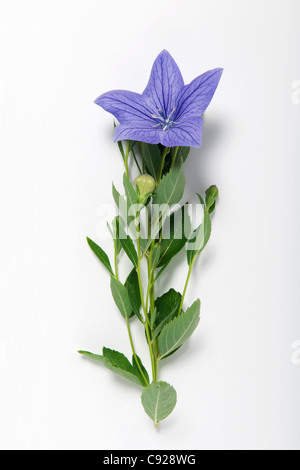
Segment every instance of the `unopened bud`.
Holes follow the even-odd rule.
[[[151,176],[147,174],[143,174],[136,177],[133,183],[135,187],[136,187],[138,191],[138,195],[140,200],[143,201],[152,193],[155,188],[155,181],[152,176]]]

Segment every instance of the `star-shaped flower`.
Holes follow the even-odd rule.
[[[146,88],[142,94],[123,90],[110,91],[99,96],[94,102],[115,116],[120,124],[116,127],[114,140],[132,140],[155,144],[160,143],[167,147],[181,146],[196,147],[201,147],[203,121],[202,117],[214,94],[222,74],[223,69],[217,68],[200,75],[189,84],[185,85],[179,68],[169,52],[164,49],[156,59],[152,67],[149,81]]]

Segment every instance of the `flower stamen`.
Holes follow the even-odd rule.
[[[173,107],[173,109],[170,114],[166,117],[162,109],[160,109],[158,110],[159,116],[157,116],[154,114],[151,115],[152,118],[159,121],[157,124],[152,126],[153,127],[161,127],[163,131],[165,131],[169,129],[175,125],[179,123],[177,122],[172,120],[171,118],[175,111],[175,107]]]

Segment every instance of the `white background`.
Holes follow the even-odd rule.
[[[299,155],[300,94],[292,88],[300,78],[300,2],[296,0],[197,0],[107,1],[51,0],[0,1],[0,197],[1,219],[0,242],[0,448],[8,449],[221,449],[300,448],[300,355],[293,347],[300,338],[299,300],[300,259],[299,180]],[[140,403],[140,391],[101,366],[77,355],[78,348],[100,353],[103,345],[131,354],[123,320],[112,301],[107,273],[86,245],[86,234],[97,241],[112,256],[111,242],[98,240],[97,230],[102,219],[100,204],[111,203],[111,180],[121,189],[123,168],[116,144],[112,140],[112,117],[92,102],[102,92],[118,88],[143,92],[156,54],[165,48],[174,56],[187,83],[210,68],[225,67],[220,86],[206,114],[202,149],[193,149],[185,167],[187,183],[186,198],[217,183],[221,195],[213,221],[213,233],[209,244],[195,268],[185,303],[187,307],[199,295],[202,301],[202,317],[199,328],[175,359],[165,360],[160,376],[174,385],[179,399],[173,414],[155,431]],[[160,286],[162,292],[172,287],[182,290],[187,268],[183,254]],[[135,321],[136,346],[145,363],[149,364],[142,331]]]

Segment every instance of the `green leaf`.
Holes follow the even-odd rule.
[[[115,187],[113,183],[112,184],[112,192],[114,200],[118,208],[119,208],[120,202],[120,200],[122,197],[118,191]]]
[[[118,147],[123,159],[124,162],[125,160],[125,156],[123,146],[121,141],[119,141],[117,142],[118,146]]]
[[[129,146],[129,152],[130,152],[132,151],[134,147],[137,142],[133,140],[128,140]]]
[[[114,218],[112,222],[113,232],[113,237],[116,244],[116,246],[117,254],[119,254],[121,252],[122,248],[122,246],[120,242],[119,233],[119,229],[120,217],[118,216]]]
[[[113,298],[119,310],[123,316],[125,318],[129,318],[131,316],[132,312],[132,307],[128,292],[126,287],[118,280],[111,276],[111,290]]]
[[[142,317],[140,313],[141,301],[140,291],[139,287],[138,276],[135,268],[133,268],[133,269],[128,276],[124,284],[128,292],[130,300],[132,307],[132,311],[128,318],[132,317],[135,314],[143,324],[143,320]]]
[[[206,196],[205,200],[206,204],[206,210],[210,213],[214,210],[215,206],[216,198],[217,198],[219,193],[218,190],[217,186],[213,185],[206,190]]]
[[[126,234],[122,221],[118,218],[117,224],[118,228],[119,240],[122,247],[129,258],[135,267],[137,267],[138,263],[138,256],[133,242],[129,235]]]
[[[184,192],[185,180],[182,162],[181,165],[173,167],[168,174],[163,177],[153,195],[153,204],[160,206],[160,213],[156,215],[151,227],[151,236],[148,241],[144,250],[145,251],[148,249],[152,241],[156,237],[164,222],[172,206],[180,201]]]
[[[120,141],[117,142],[118,146],[118,147],[123,159],[124,162],[125,160],[125,156],[122,142]],[[113,121],[114,129],[116,128],[116,124],[115,121]]]
[[[87,241],[90,247],[95,254],[102,263],[111,274],[114,275],[113,273],[109,259],[107,255],[101,247],[99,246],[89,238],[87,236]]]
[[[154,280],[156,282],[157,280],[167,267],[169,264],[171,260],[170,258],[170,261],[163,266],[159,271],[156,276]]]
[[[173,289],[171,289],[160,297],[155,300],[155,304],[158,312],[156,318],[156,326],[154,331],[152,335],[152,339],[155,339],[160,333],[164,326],[168,323],[177,315],[181,301],[181,294]]]
[[[135,190],[133,186],[126,175],[126,173],[124,173],[123,179],[123,183],[127,200],[128,205],[128,209],[133,205],[137,204],[137,195]]]
[[[170,207],[180,201],[183,195],[185,184],[185,179],[183,169],[183,164],[181,163],[180,165],[176,165],[170,170],[168,174],[163,177],[153,195],[153,204],[165,204]]]
[[[161,296],[155,299],[155,305],[157,308],[157,314],[156,325],[158,325],[168,317],[173,312],[177,313],[181,300],[181,294],[172,288]]]
[[[199,322],[200,318],[200,301],[199,299],[193,303],[191,307],[186,310],[186,312],[182,313],[180,316],[176,317],[163,328],[158,338],[159,359],[162,359],[168,355],[177,348],[178,348],[189,338],[196,328]]]
[[[126,357],[125,355],[119,352],[118,351],[103,347],[103,357],[107,358],[113,366],[117,367],[121,369],[126,370],[130,372],[132,368],[132,366],[130,362]]]
[[[161,245],[159,244],[155,244],[152,250],[152,256],[151,258],[152,268],[156,268],[160,257],[161,249]]]
[[[124,173],[124,178],[125,184],[127,188],[127,194],[128,192],[127,202],[123,195],[122,197],[116,189],[114,185],[112,185],[112,191],[114,200],[118,208],[120,216],[119,218],[119,222],[124,221],[127,226],[134,237],[138,236],[137,235],[136,228],[134,221],[136,216],[136,210],[132,210],[132,215],[129,215],[130,209],[134,203],[133,209],[137,209],[139,205],[135,202],[137,197],[135,193],[135,200],[133,195],[132,190],[135,190]],[[144,250],[145,246],[145,241],[142,237],[140,240],[142,250]]]
[[[162,266],[170,262],[170,261],[184,246],[187,240],[191,233],[191,224],[189,216],[185,208],[187,206],[183,206],[182,208],[177,211],[173,212],[165,221],[163,229],[163,236],[161,244],[161,255],[158,267]],[[166,233],[166,227],[169,227],[169,233]]]
[[[156,306],[151,314],[150,321],[150,325],[151,329],[153,329],[156,319],[157,313],[157,309]],[[153,337],[152,338],[153,340]]]
[[[120,215],[127,225],[129,224],[132,218],[130,219],[128,215],[128,210],[127,203],[124,197],[120,195],[120,194],[115,187],[113,183],[112,185],[112,192],[115,203],[118,208],[119,212]]]
[[[118,231],[119,218],[121,218],[118,216],[114,218],[112,222],[112,228],[108,222],[107,225],[107,226],[112,238],[114,242],[115,248],[118,256],[122,249],[122,247],[120,243]]]
[[[190,147],[179,147],[177,153],[175,161],[175,164],[179,162],[181,159],[184,163],[185,162],[187,158],[190,151]],[[176,150],[176,147],[172,147],[171,152],[171,159],[173,159],[174,154]]]
[[[211,233],[211,221],[209,213],[205,210],[202,223],[194,230],[189,239],[187,245],[187,259],[189,266],[193,260],[205,247],[209,240]]]
[[[141,144],[142,156],[143,160],[146,166],[147,172],[156,180],[159,175],[162,156],[159,148],[158,145],[152,144],[143,143]]]
[[[153,382],[147,387],[144,390],[141,397],[142,404],[147,415],[154,421],[155,427],[157,427],[159,422],[164,419],[172,412],[175,407],[177,399],[177,395],[175,390],[172,386],[165,382]]]
[[[140,379],[141,374],[136,375],[136,366],[131,365],[129,361],[123,354],[113,350],[107,348],[103,348],[103,355],[98,355],[91,353],[87,351],[77,351],[82,355],[101,363],[106,367],[114,372],[120,376],[132,382],[137,385],[144,387],[144,380]]]
[[[197,195],[199,199],[202,206],[204,206],[204,210],[205,208],[205,202],[202,196],[198,193],[197,194]]]

